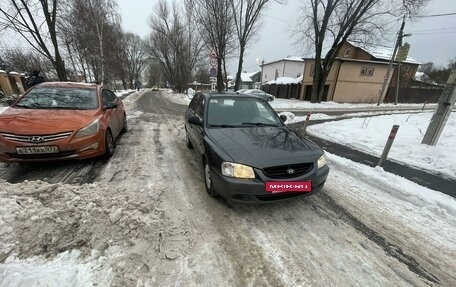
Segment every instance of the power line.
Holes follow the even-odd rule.
[[[439,28],[429,29],[421,30],[417,30],[407,31],[410,33],[428,32],[436,32],[441,31],[452,30],[456,29],[456,27],[443,27]]]
[[[423,18],[438,17],[449,16],[456,15],[456,12],[451,12],[453,13],[436,14],[430,15],[422,15],[412,16],[412,18]]]

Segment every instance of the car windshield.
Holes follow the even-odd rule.
[[[214,98],[210,99],[207,111],[207,124],[211,127],[233,127],[256,126],[280,126],[281,122],[276,114],[268,104],[262,100],[251,98]]]
[[[61,109],[92,110],[98,108],[98,101],[95,89],[72,88],[64,87],[38,87],[33,89],[18,101],[15,105],[15,107],[32,109]]]

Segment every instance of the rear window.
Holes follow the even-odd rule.
[[[89,110],[98,109],[99,105],[95,89],[74,88],[64,87],[38,87],[33,89],[16,103],[15,107],[35,109],[64,109]]]

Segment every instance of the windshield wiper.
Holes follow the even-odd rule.
[[[259,126],[265,126],[278,127],[278,125],[276,124],[272,124],[257,122],[243,122],[242,125],[246,125]]]

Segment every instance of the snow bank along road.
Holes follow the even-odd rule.
[[[200,161],[185,146],[183,124],[184,107],[171,102],[158,92],[143,91],[131,95],[124,100],[128,110],[129,131],[120,138],[115,155],[108,161],[94,161],[26,165],[0,164],[0,286],[96,286],[416,286],[456,286],[455,264],[456,252],[456,212],[442,200],[434,204],[420,204],[419,198],[411,193],[400,197],[401,178],[392,189],[386,182],[372,179],[362,167],[330,155],[331,175],[323,192],[308,198],[263,206],[241,205],[230,206],[220,199],[212,199],[205,193]],[[408,184],[407,188],[420,190],[416,185]],[[372,173],[384,172],[375,169]]]

